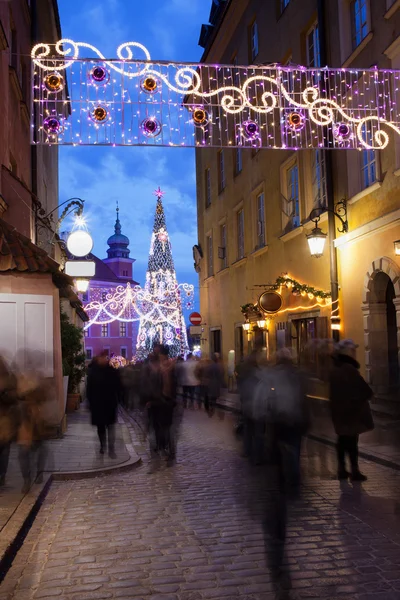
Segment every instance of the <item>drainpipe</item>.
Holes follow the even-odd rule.
[[[31,185],[32,193],[38,198],[37,167],[38,160],[37,157],[37,149],[38,151],[37,145],[31,144]],[[37,9],[37,0],[31,0],[30,4],[31,12],[31,47],[38,43],[38,32]],[[35,222],[35,243],[37,242],[38,234],[38,227],[37,225],[36,210],[34,214]],[[33,98],[32,96],[30,110],[32,110],[33,102]],[[33,74],[31,70],[32,76],[33,78]],[[32,130],[35,131],[35,128]],[[33,94],[33,90],[31,93]]]
[[[339,288],[338,277],[337,250],[334,244],[336,236],[336,229],[335,216],[332,211],[336,210],[335,209],[333,181],[332,150],[325,151],[326,169],[327,206],[328,210],[328,232],[329,238],[331,293],[332,304],[331,325],[340,325],[339,306]],[[317,0],[318,26],[321,66],[324,67],[328,64],[326,28],[326,5],[325,0]],[[332,336],[335,342],[339,341],[340,337],[340,331],[336,329],[332,329]]]

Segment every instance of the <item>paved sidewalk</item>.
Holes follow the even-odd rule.
[[[371,432],[361,435],[359,445],[360,455],[368,459],[396,468],[400,468],[400,421],[390,417],[386,418],[380,414],[374,414],[375,429]],[[335,443],[336,438],[329,412],[328,400],[310,399],[310,404],[312,415],[312,422],[309,434],[313,439],[331,444]],[[235,393],[231,393],[224,390],[223,396],[219,401],[220,405],[234,412],[239,411],[239,395]]]
[[[46,473],[54,473],[60,478],[62,474],[82,472],[88,475],[96,473],[100,474],[111,467],[119,467],[131,460],[132,455],[128,450],[127,445],[131,444],[131,438],[127,427],[121,417],[116,427],[116,449],[117,459],[112,459],[105,455],[99,455],[99,445],[96,430],[90,423],[90,413],[82,406],[77,412],[67,415],[68,428],[63,438],[46,441],[47,450]],[[7,524],[24,498],[22,491],[23,481],[18,460],[18,449],[15,444],[11,451],[10,461],[5,486],[0,489],[0,533]],[[39,486],[33,484],[31,491],[39,490]],[[36,477],[34,468],[32,477]]]
[[[252,467],[239,455],[240,445],[233,435],[234,415],[218,410],[211,420],[203,411],[187,410],[184,415],[183,429],[178,448],[178,463],[169,469],[163,461],[158,471],[149,475],[145,455],[142,467],[107,477],[78,481],[54,482],[26,539],[0,589],[1,600],[275,600],[273,577],[267,562],[271,546],[264,524],[265,516],[273,518],[274,478],[270,467]],[[291,574],[293,590],[283,597],[290,600],[400,600],[400,525],[399,514],[400,472],[366,461],[360,462],[369,479],[363,486],[335,481],[336,460],[333,448],[307,439],[303,451],[304,485],[299,499],[289,504],[287,549],[284,561],[284,573]]]

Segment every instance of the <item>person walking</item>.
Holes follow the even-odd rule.
[[[181,375],[181,379],[183,390],[183,405],[186,409],[189,405],[194,407],[195,398],[196,394],[196,390],[199,385],[199,381],[196,375],[197,367],[198,367],[197,362],[193,354],[189,353],[185,362],[181,366],[182,371]]]
[[[107,436],[108,438],[108,451],[109,457],[114,459],[117,457],[115,451],[115,425],[117,417],[117,412],[120,382],[118,372],[109,363],[109,361],[106,350],[98,356],[94,358],[88,370],[87,391],[87,396],[92,420],[92,424],[96,426],[100,443],[100,454],[104,454],[107,444]]]
[[[5,360],[0,356],[0,487],[5,485],[7,471],[8,467],[11,444],[15,439],[17,434],[19,423],[19,412],[16,391],[16,381]]]
[[[216,403],[221,394],[221,389],[223,385],[223,370],[220,359],[218,354],[216,353],[211,360],[204,365],[204,407],[209,417],[213,416],[215,409]]]
[[[337,438],[338,480],[344,480],[350,477],[352,481],[366,481],[367,477],[359,471],[358,450],[359,435],[373,429],[374,425],[369,401],[373,398],[373,392],[359,372],[360,366],[356,359],[356,350],[358,346],[352,339],[346,339],[338,342],[333,355],[333,367],[330,373],[330,401],[331,415]],[[346,470],[346,455],[350,458],[351,474]]]

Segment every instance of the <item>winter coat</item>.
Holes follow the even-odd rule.
[[[221,388],[223,385],[223,371],[222,367],[219,363],[214,361],[210,361],[204,368],[204,380],[208,395],[212,398],[217,399],[220,397],[221,392]]]
[[[6,445],[16,438],[21,418],[19,405],[16,393],[16,383],[13,377],[9,376],[6,380],[1,383],[0,388],[0,445]]]
[[[343,354],[339,354],[334,357],[334,365],[330,374],[330,404],[332,419],[335,430],[338,435],[346,435],[351,436],[361,434],[374,428],[373,420],[369,402],[373,395],[372,391],[359,372],[359,363],[351,357]]]
[[[52,429],[56,424],[56,414],[54,402],[51,402],[50,383],[43,379],[37,377],[32,373],[25,375],[20,375],[18,379],[17,391],[19,403],[19,415],[20,419],[17,437],[18,444],[25,446],[31,446],[33,442],[36,442],[47,438],[51,435]]]
[[[87,392],[87,396],[92,418],[92,424],[98,426],[110,425],[116,423],[120,384],[118,371],[109,365],[101,366],[95,360],[88,369]]]
[[[199,385],[199,381],[197,375],[196,377],[196,372],[198,367],[198,363],[193,359],[189,359],[182,363],[180,368],[182,369],[181,374],[181,382],[182,386],[195,387]]]

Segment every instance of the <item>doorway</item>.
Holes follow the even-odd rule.
[[[388,274],[382,271],[377,271],[369,283],[368,303],[363,309],[367,319],[367,328],[366,332],[368,343],[366,350],[367,354],[367,370],[369,382],[376,393],[383,395],[391,395],[398,392],[400,384],[399,354],[396,303],[396,293],[394,284]]]

